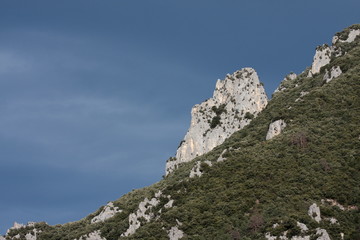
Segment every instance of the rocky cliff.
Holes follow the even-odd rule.
[[[226,76],[224,80],[217,80],[213,97],[200,104],[195,105],[192,109],[191,114],[191,120],[190,127],[188,131],[176,152],[176,157],[168,160],[166,164],[166,175],[175,170],[181,163],[190,161],[194,158],[210,151],[215,147],[223,143],[230,135],[248,125],[253,118],[257,116],[260,111],[267,105],[267,97],[264,89],[255,70],[251,68],[244,68]]]

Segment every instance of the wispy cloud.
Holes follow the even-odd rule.
[[[0,120],[0,140],[5,139],[29,145],[39,149],[47,150],[50,156],[61,151],[64,157],[56,156],[57,161],[53,161],[43,158],[35,161],[45,161],[44,163],[53,165],[78,167],[85,170],[111,169],[111,164],[124,163],[136,157],[139,163],[142,159],[141,155],[132,153],[139,147],[152,154],[151,148],[155,142],[159,142],[169,137],[169,134],[181,131],[181,122],[174,119],[162,120],[163,113],[156,106],[143,104],[139,105],[127,103],[112,99],[88,97],[79,97],[70,99],[59,99],[48,101],[39,99],[28,101],[14,101],[2,107],[2,116]],[[147,144],[150,149],[148,150],[143,144]]]
[[[0,51],[0,74],[9,74],[20,73],[22,74],[28,72],[33,68],[33,64],[22,56],[14,52],[8,51]]]

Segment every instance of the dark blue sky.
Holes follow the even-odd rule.
[[[2,191],[0,199],[0,234],[15,222],[46,221],[51,225],[80,219],[99,207],[133,189],[149,185],[159,180],[164,173],[165,160],[174,154],[190,123],[190,110],[193,105],[211,97],[216,80],[243,67],[255,67],[269,96],[288,72],[300,73],[311,63],[316,45],[330,42],[333,34],[352,24],[360,22],[360,1],[356,0],[249,1],[233,0],[189,0],[175,1],[163,0],[105,1],[87,0],[37,1],[0,1],[0,186]]]

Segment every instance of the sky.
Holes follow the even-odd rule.
[[[181,0],[127,0],[64,0],[60,1],[38,0],[19,0],[15,1],[0,1],[0,234],[4,233],[14,222],[45,221],[53,225],[79,220],[107,203],[134,189],[150,185],[161,179],[165,171],[165,160],[174,155],[190,124],[190,113],[192,106],[211,97],[217,80],[243,67],[253,67],[264,84],[269,98],[284,76],[291,72],[300,73],[311,64],[316,45],[330,43],[333,34],[352,24],[360,23],[360,0],[305,0],[299,1],[277,0],[272,1],[260,0]]]

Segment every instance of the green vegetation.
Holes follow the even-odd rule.
[[[222,113],[226,113],[227,112],[225,108],[227,106],[224,104],[222,104],[218,107],[214,106],[212,107],[212,111],[216,114],[212,119],[210,122],[210,128],[212,129],[219,125],[221,125],[221,117],[220,117]]]
[[[305,73],[300,75],[283,91],[276,94],[265,109],[243,129],[235,133],[222,144],[210,152],[180,166],[176,171],[152,186],[130,192],[113,203],[124,211],[102,223],[90,224],[91,219],[99,213],[101,209],[80,221],[63,225],[49,226],[42,223],[35,226],[44,232],[38,234],[38,240],[67,239],[72,240],[98,229],[107,240],[117,239],[129,227],[128,218],[129,214],[135,212],[139,203],[146,197],[150,199],[160,189],[165,197],[170,195],[174,202],[174,208],[163,208],[168,199],[161,196],[159,205],[152,210],[154,216],[150,222],[143,221],[143,225],[132,235],[123,239],[168,239],[166,231],[175,225],[185,233],[184,239],[264,239],[265,233],[279,236],[286,230],[289,237],[302,234],[296,222],[306,223],[313,240],[318,227],[326,229],[332,239],[340,239],[340,233],[344,233],[346,240],[360,239],[360,125],[360,51],[359,40],[350,44],[341,43],[340,47],[348,49],[346,55],[332,59],[331,63],[323,68],[320,73],[312,78],[307,78]],[[281,134],[266,142],[265,138],[269,123],[282,118],[288,125]],[[325,84],[323,80],[324,68],[328,69],[332,66],[340,66],[343,72],[341,76]],[[212,161],[213,166],[201,164],[202,177],[189,178],[189,173],[196,161]],[[323,220],[318,224],[307,213],[309,206],[316,202],[320,207]],[[345,206],[357,206],[358,208],[344,211],[335,206],[320,203],[322,199],[333,199]],[[24,235],[29,229],[12,230],[8,238],[20,233],[20,239],[24,239]],[[222,156],[227,159],[221,163],[216,161],[225,149],[229,150]],[[220,107],[212,109],[219,117],[225,109]],[[332,217],[336,218],[339,224],[333,224],[323,219]],[[299,101],[294,101],[305,91],[310,92]],[[274,229],[273,224],[280,224]]]
[[[248,112],[247,111],[244,117],[245,118],[250,120],[254,118],[255,117],[252,113]]]

